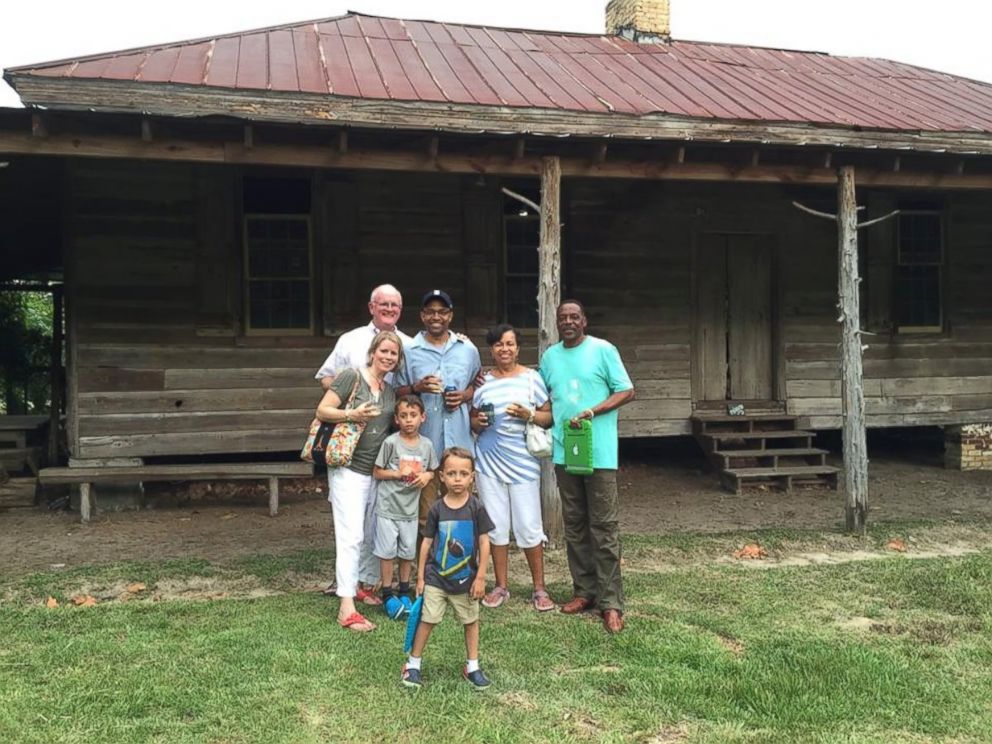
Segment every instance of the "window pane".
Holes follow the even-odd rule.
[[[253,280],[249,283],[249,302],[250,324],[252,328],[270,329],[291,328],[310,328],[310,290],[309,281]]]
[[[896,285],[896,319],[898,325],[907,327],[918,326],[940,327],[941,323],[940,267],[924,265],[897,266]]]
[[[539,269],[539,262],[538,249],[536,245],[517,245],[507,243],[507,254],[506,269],[509,274],[529,274],[537,276]]]
[[[939,214],[905,214],[900,216],[899,231],[899,262],[903,264],[939,264],[942,258],[941,239],[941,220]]]
[[[530,327],[537,327],[538,323],[537,292],[537,284],[535,279],[530,277],[508,277],[506,285],[506,303],[507,321],[512,325],[525,328]]]

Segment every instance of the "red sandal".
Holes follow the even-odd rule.
[[[339,625],[343,628],[356,632],[369,632],[375,629],[376,626],[365,618],[362,614],[356,611],[343,620],[338,620]],[[367,627],[355,627],[361,625],[369,626]]]

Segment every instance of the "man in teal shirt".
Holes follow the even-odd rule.
[[[583,306],[576,300],[566,300],[557,307],[557,327],[561,341],[545,351],[540,363],[540,370],[550,391],[553,417],[554,464],[561,498],[568,562],[573,581],[573,598],[562,606],[562,613],[576,614],[598,604],[606,632],[615,633],[623,629],[623,594],[620,566],[621,552],[619,534],[618,496],[616,473],[618,465],[618,408],[634,399],[634,388],[616,347],[606,341],[586,334],[587,321]],[[573,476],[564,469],[563,430],[565,422],[576,423],[584,419],[591,419],[593,442],[593,474]]]

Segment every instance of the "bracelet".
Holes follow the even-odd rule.
[[[585,410],[590,413],[590,417],[589,418],[591,419],[595,417],[595,413],[593,409],[591,408],[589,408]]]
[[[349,409],[345,409],[344,412],[344,421],[350,423],[351,421],[351,417]]]
[[[533,423],[536,417],[536,413],[537,413],[536,409],[535,409],[531,411],[529,416],[527,420],[527,423]]]

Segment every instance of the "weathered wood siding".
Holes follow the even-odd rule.
[[[475,319],[475,329],[487,326],[496,313],[496,274],[499,257],[499,203],[494,181],[479,186],[457,177],[434,177],[400,174],[319,174],[313,180],[314,291],[318,331],[311,337],[246,335],[242,334],[242,252],[237,174],[230,169],[82,161],[72,164],[68,177],[71,295],[75,392],[71,415],[71,452],[75,458],[141,457],[291,450],[297,448],[321,392],[312,377],[340,333],[368,320],[367,294],[373,285],[392,281],[404,293],[408,304],[402,328],[415,332],[420,295],[434,286],[449,290],[455,301],[459,328],[466,328],[465,315]]]
[[[69,169],[70,307],[73,319],[76,398],[71,410],[77,436],[70,449],[75,458],[139,457],[281,450],[296,448],[319,394],[311,378],[327,347],[326,339],[238,338],[240,254],[232,172],[188,166],[78,161]]]
[[[459,176],[328,172],[313,175],[315,332],[311,337],[243,335],[239,180],[235,169],[164,164],[75,161],[66,175],[71,379],[70,445],[74,458],[140,457],[295,450],[320,393],[312,377],[339,333],[365,321],[368,289],[382,282],[396,283],[407,301],[401,328],[415,333],[420,295],[436,286],[450,291],[455,301],[455,329],[469,331],[489,363],[481,336],[501,316],[502,212],[498,180]],[[773,395],[816,428],[839,427],[839,332],[836,320],[836,239],[833,225],[802,214],[790,206],[794,195],[781,187],[577,180],[564,183],[564,292],[585,302],[592,332],[618,345],[639,393],[620,419],[624,437],[687,434],[695,400],[693,378],[696,286],[708,267],[697,259],[699,242],[712,235],[758,236],[771,247]],[[947,212],[947,333],[929,336],[867,336],[866,387],[869,426],[992,421],[992,261],[992,196],[975,193],[951,195]],[[872,228],[867,264],[869,291],[882,293],[892,270],[892,226]],[[896,200],[892,194],[871,194],[871,212],[882,212]],[[525,332],[524,362],[536,362],[534,333]],[[866,315],[884,314],[884,304],[867,297]]]
[[[891,285],[895,252],[894,221],[859,230],[860,249],[865,250],[863,307],[864,325],[877,335],[865,335],[864,369],[867,422],[870,427],[931,425],[992,421],[992,277],[992,194],[954,192],[946,197],[944,286],[945,332],[937,334],[893,334],[890,329]],[[792,219],[787,243],[796,248],[782,255],[785,313],[784,317],[788,412],[807,417],[812,428],[838,428],[841,424],[839,325],[836,321],[836,246],[832,223],[809,225],[815,218]],[[864,219],[883,214],[899,202],[892,193],[864,193],[858,200],[870,206]]]

